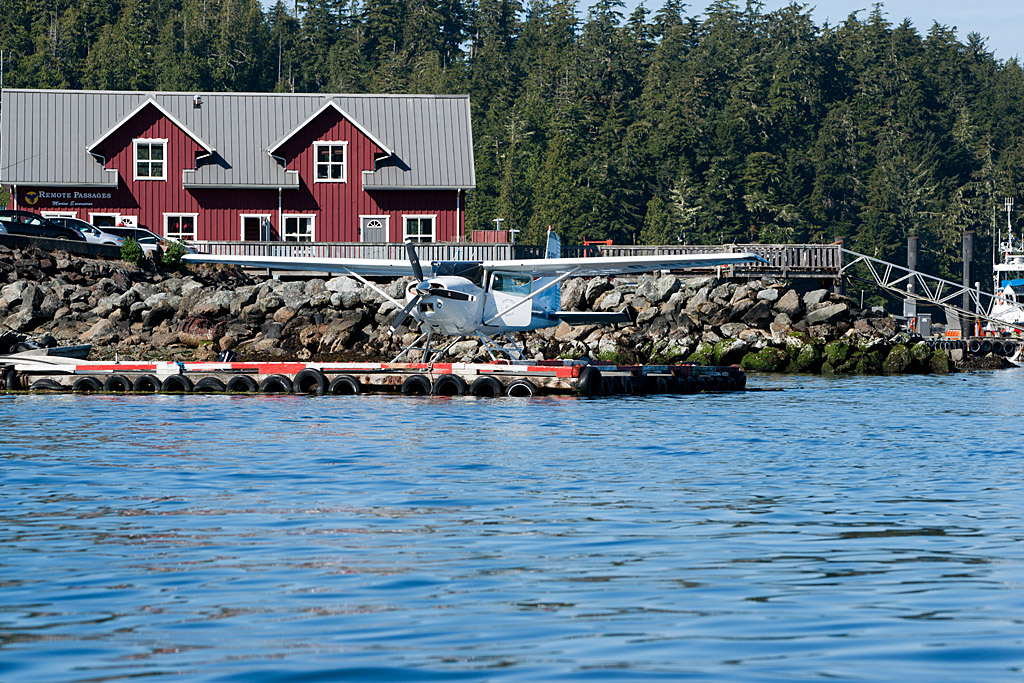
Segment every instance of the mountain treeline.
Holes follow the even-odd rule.
[[[7,87],[239,91],[469,93],[472,97],[477,183],[467,205],[467,229],[492,229],[494,217],[522,230],[518,240],[539,243],[548,224],[560,231],[566,243],[608,238],[620,243],[816,242],[845,237],[851,249],[902,262],[908,234],[921,237],[923,269],[958,278],[961,232],[973,228],[983,250],[996,224],[1003,225],[1002,198],[1024,190],[1024,73],[1016,60],[998,61],[975,32],[961,43],[952,28],[934,23],[923,36],[910,22],[892,23],[881,3],[834,26],[814,24],[807,5],[794,4],[768,13],[761,3],[717,0],[700,17],[688,16],[682,0],[667,0],[657,10],[640,7],[627,15],[621,0],[599,0],[588,9],[573,0],[304,0],[265,8],[255,0],[0,0],[0,39]]]

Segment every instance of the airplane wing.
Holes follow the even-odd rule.
[[[532,259],[505,261],[495,260],[482,262],[485,270],[518,273],[528,273],[535,276],[545,277],[562,275],[570,272],[575,276],[605,276],[666,270],[677,270],[763,262],[767,262],[754,253],[736,253],[602,257],[563,258],[555,259]]]
[[[351,273],[366,277],[391,277],[414,276],[412,264],[407,260],[348,258],[244,256],[211,255],[198,253],[184,255],[181,260],[192,263],[212,263],[227,264],[276,270],[295,270],[323,272]]]

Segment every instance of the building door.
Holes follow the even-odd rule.
[[[361,220],[360,241],[381,243],[388,242],[388,216],[362,216]]]

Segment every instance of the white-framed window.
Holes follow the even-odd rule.
[[[347,142],[336,141],[314,143],[315,167],[314,177],[316,182],[347,182]]]
[[[286,215],[283,217],[284,223],[282,238],[283,241],[292,242],[311,242],[315,241],[315,215]]]
[[[271,216],[268,214],[240,214],[241,228],[241,241],[267,241],[270,239],[271,221]]]
[[[77,218],[77,212],[73,211],[41,211],[40,214],[45,218]]]
[[[117,226],[121,224],[121,213],[112,213],[90,212],[89,215],[89,222],[93,225],[100,228]]]
[[[169,239],[187,241],[193,241],[197,239],[197,214],[164,214],[164,236]]]
[[[136,139],[133,140],[135,180],[166,180],[166,155],[167,139]]]
[[[435,233],[436,215],[408,215],[403,217],[403,241],[422,242],[431,242],[435,241]]]

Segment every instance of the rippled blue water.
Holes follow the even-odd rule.
[[[698,680],[1019,681],[1024,675],[1024,455],[1021,448],[1024,370],[945,377],[867,378],[753,377],[750,385],[781,390],[733,395],[602,399],[412,399],[396,397],[199,397],[14,396],[0,399],[0,681],[103,681],[141,677],[220,681],[577,681]]]

